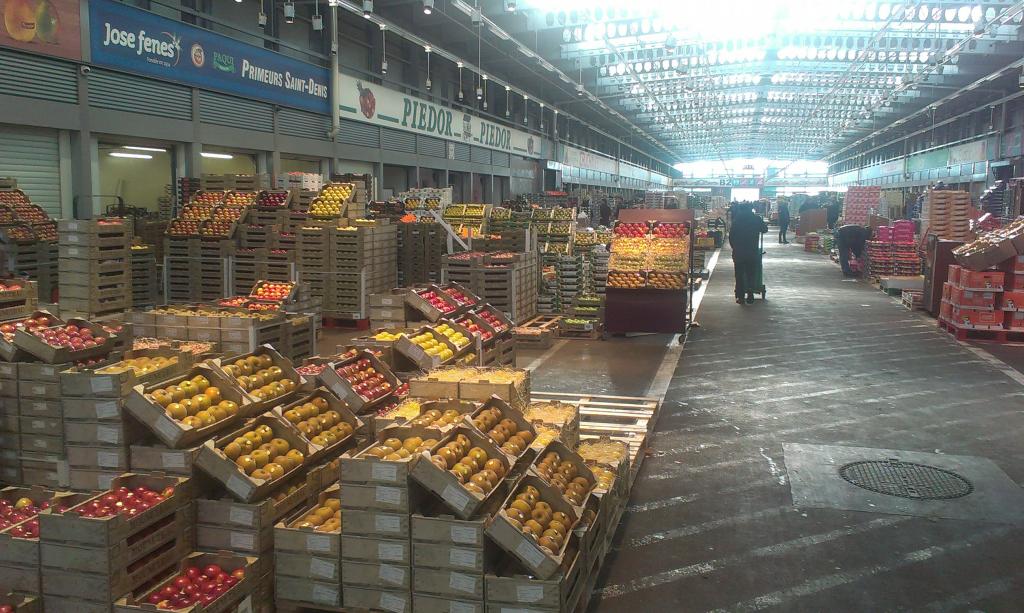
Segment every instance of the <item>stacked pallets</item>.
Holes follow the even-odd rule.
[[[970,228],[970,216],[971,198],[969,192],[946,190],[937,190],[931,189],[926,194],[922,217],[927,220],[927,232],[936,235],[942,240],[951,240],[965,242],[970,241],[973,235]]]
[[[368,317],[368,295],[385,291],[397,286],[396,225],[378,221],[372,224],[337,228],[331,226],[321,227],[306,226],[300,230],[299,266],[302,280],[309,284],[311,296],[321,298],[325,316],[343,319],[364,319]]]
[[[131,224],[123,219],[96,219],[92,220],[61,220],[59,227],[59,288],[61,309],[64,314],[86,317],[99,316],[122,312],[132,307],[132,275],[129,251],[132,235]]]
[[[151,244],[143,246],[131,246],[130,251],[132,290],[132,303],[133,307],[153,306],[157,304],[159,289],[157,271],[155,249]]]
[[[471,252],[445,257],[443,267],[444,280],[458,283],[471,291],[484,301],[505,312],[510,319],[517,323],[524,322],[536,313],[538,290],[537,254],[533,252],[517,253],[499,253],[489,254]]]
[[[881,204],[881,186],[850,186],[845,196],[843,215],[845,223],[867,225],[868,217],[871,212],[877,212]]]

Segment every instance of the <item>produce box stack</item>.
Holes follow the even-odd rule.
[[[132,296],[132,307],[139,307],[154,306],[157,302],[159,292],[156,259],[153,245],[131,245],[130,252]]]
[[[73,367],[59,373],[61,398],[55,409],[63,411],[63,426],[69,469],[69,481],[71,489],[92,491],[107,489],[114,478],[129,470],[130,444],[142,438],[144,430],[126,416],[123,403],[136,385],[164,380],[180,373],[191,364],[189,356],[173,349],[128,351],[120,358],[91,367]]]
[[[460,237],[482,237],[487,230],[487,220],[489,216],[491,205],[479,204],[453,204],[445,207],[442,214],[443,218]]]
[[[536,314],[538,291],[538,260],[536,252],[516,253],[507,252],[491,253],[467,252],[444,257],[443,276],[445,280],[459,283],[478,296],[482,301],[502,310],[515,322],[520,323]]]
[[[943,295],[939,319],[959,328],[988,330],[1003,329],[1005,321],[1003,301],[1005,275],[1004,271],[973,271],[958,265],[951,265],[947,281],[943,287]]]
[[[412,609],[412,584],[411,513],[422,504],[425,494],[410,481],[411,472],[419,462],[425,461],[420,454],[424,451],[434,452],[443,436],[443,431],[416,426],[395,426],[379,430],[371,444],[352,456],[341,458],[342,562],[341,579],[344,605],[351,608],[380,609],[387,611],[407,611]]]
[[[397,285],[397,236],[396,225],[382,221],[358,222],[356,226],[345,226],[332,230],[331,237],[332,262],[323,307],[325,313],[330,313],[337,317],[353,319],[366,319],[369,314],[367,299],[370,294],[384,292]]]
[[[403,287],[421,283],[439,282],[443,256],[447,251],[447,232],[431,219],[425,219],[418,222],[398,224],[398,284]]]
[[[60,372],[69,365],[21,362],[18,366],[21,462],[23,480],[25,484],[53,488],[69,487],[69,477],[63,425],[63,415],[60,390]]]
[[[453,611],[484,613],[486,605],[484,598],[484,573],[486,566],[496,558],[495,551],[485,537],[484,530],[490,515],[487,511],[479,512],[472,519],[461,520],[442,504],[436,504],[411,517],[413,569],[413,610],[439,613]]]
[[[925,233],[937,235],[939,239],[966,242],[972,241],[973,237],[970,227],[970,218],[971,198],[969,192],[931,189],[926,192],[922,214],[922,218],[926,220]]]
[[[193,489],[189,480],[175,477],[126,473],[113,479],[108,490],[67,510],[49,509],[39,515],[40,541],[40,560],[43,598],[47,611],[111,612],[115,600],[142,587],[192,551],[195,539],[194,522]]]
[[[152,611],[154,606],[158,609],[218,611],[261,611],[266,607],[265,594],[253,593],[257,586],[252,576],[255,558],[227,554],[223,552],[214,553],[192,552],[149,582],[142,589],[134,591],[117,600],[113,609],[119,613],[126,612]],[[197,587],[201,601],[195,597]]]
[[[877,212],[881,205],[881,186],[850,186],[845,196],[843,212],[843,220],[847,223],[867,225],[869,214]]]
[[[59,225],[59,264],[60,302],[63,313],[86,317],[122,312],[131,308],[132,290],[131,262],[129,253],[132,237],[131,222],[117,218],[101,218],[92,220],[60,220]]]
[[[336,483],[316,495],[312,504],[306,504],[277,523],[274,528],[274,592],[278,610],[326,607],[340,607],[342,603],[341,577],[342,523],[339,488]]]
[[[11,278],[7,279],[0,279],[0,319],[14,319],[26,317],[32,314],[38,306],[37,282],[27,280],[19,278]]]
[[[3,483],[18,484],[23,483],[21,469],[20,448],[20,404],[18,396],[18,363],[0,362],[0,479]],[[9,587],[0,583],[0,588]]]
[[[4,179],[0,191],[0,270],[26,275],[37,282],[39,295],[49,302],[57,285],[57,233],[56,224],[41,207],[31,202],[28,195],[18,188],[14,179]]]
[[[276,188],[284,190],[295,190],[320,191],[323,186],[323,178],[320,174],[297,172],[291,172],[278,175]]]
[[[132,311],[127,318],[132,324],[137,336],[151,336],[182,341],[198,341],[216,343],[222,352],[232,354],[249,352],[264,344],[277,344],[281,342],[283,324],[287,321],[305,316],[274,311],[252,311],[235,308],[224,308],[217,306],[182,306],[171,305],[146,311]]]

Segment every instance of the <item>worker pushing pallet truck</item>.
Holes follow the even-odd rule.
[[[763,300],[766,292],[763,280],[764,235],[768,229],[764,220],[746,205],[736,205],[733,209],[733,213],[729,236],[729,242],[732,249],[736,278],[735,296],[738,304],[753,304],[755,292],[760,294]]]

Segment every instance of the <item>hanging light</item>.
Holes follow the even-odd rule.
[[[295,16],[296,12],[294,3],[289,1],[284,3],[283,7],[283,11],[286,24],[293,24],[295,20]]]
[[[381,74],[386,76],[388,68],[388,63],[386,57],[386,24],[380,24],[380,29],[382,36],[382,53]]]
[[[488,78],[487,75],[482,75],[482,81],[483,88],[478,95],[479,98],[483,99],[483,109],[486,110],[488,109],[488,102],[485,95],[486,91],[486,87]]]
[[[429,92],[432,86],[432,82],[430,76],[430,67],[431,47],[428,45],[424,47],[426,55],[426,72],[425,87]]]
[[[311,23],[313,31],[323,31],[323,17],[319,13],[319,4],[318,0],[315,3],[315,11],[311,18]]]
[[[426,15],[431,15],[434,7],[435,0],[422,0],[423,8],[423,13]]]
[[[463,81],[463,77],[462,72],[464,65],[462,61],[458,61],[457,65],[459,72],[459,90],[457,95],[459,102],[464,102]]]
[[[505,114],[506,118],[511,117],[510,102],[510,95],[511,87],[506,85],[506,107]]]
[[[524,92],[523,97],[523,107],[524,105],[523,124],[528,126],[528,112],[529,108],[528,104],[529,98]]]
[[[504,9],[506,12],[513,13],[517,11],[517,5],[516,0],[504,0]]]
[[[374,7],[373,0],[363,0],[362,4],[363,16],[366,19],[370,19],[370,15],[373,13]]]

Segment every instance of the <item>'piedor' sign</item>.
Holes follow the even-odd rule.
[[[422,103],[405,96],[403,108],[402,126],[424,131],[441,136],[452,137],[452,112],[430,104]]]

